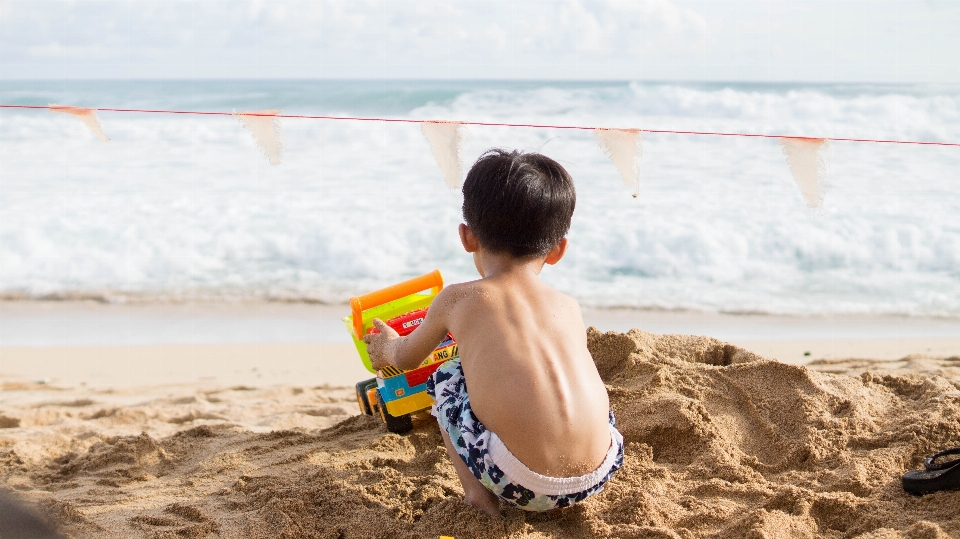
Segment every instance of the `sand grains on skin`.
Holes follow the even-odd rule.
[[[936,450],[960,442],[960,358],[908,358],[892,364],[860,360],[815,362],[805,368],[775,362],[712,338],[643,333],[605,333],[589,330],[589,348],[607,386],[627,446],[625,463],[604,492],[559,515],[539,515],[506,508],[497,520],[462,504],[461,490],[435,425],[426,419],[408,436],[387,433],[376,419],[355,415],[351,389],[284,388],[189,391],[119,407],[118,395],[22,387],[38,397],[4,400],[3,415],[12,426],[0,429],[0,482],[50,511],[72,537],[439,537],[750,537],[834,537],[839,538],[960,537],[960,492],[942,492],[916,499],[900,490],[899,476]]]

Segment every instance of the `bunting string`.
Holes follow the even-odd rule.
[[[47,109],[51,112],[71,115],[81,120],[102,141],[110,140],[104,133],[97,112],[142,113],[215,116],[234,116],[251,134],[255,143],[271,165],[280,165],[283,151],[283,134],[280,118],[399,123],[418,123],[448,187],[452,189],[460,187],[463,174],[462,144],[464,137],[463,126],[484,126],[584,130],[593,131],[600,148],[615,166],[633,196],[637,197],[639,193],[643,133],[769,138],[778,140],[790,171],[808,207],[819,210],[822,206],[827,183],[830,141],[903,144],[960,147],[960,143],[944,142],[836,137],[807,137],[769,134],[653,129],[469,121],[425,120],[393,118],[282,114],[281,110],[268,110],[244,112],[194,111],[150,109],[88,108],[49,104],[45,106],[0,104],[0,108],[15,109]]]
[[[250,116],[274,116],[278,118],[381,122],[394,123],[456,123],[462,125],[561,129],[578,130],[614,129],[626,131],[634,130],[646,133],[693,135],[752,137],[778,139],[804,139],[814,141],[824,140],[845,142],[882,143],[960,147],[960,142],[917,141],[909,140],[879,139],[835,137],[811,137],[776,134],[747,133],[633,128],[515,123],[428,119],[423,120],[400,118],[335,116],[325,115],[309,115],[275,114],[250,112],[242,114]],[[95,108],[91,110],[126,113],[146,113],[194,115],[234,116],[234,112],[210,111],[190,111],[151,109]],[[23,109],[49,109],[50,106],[0,104],[0,108]]]

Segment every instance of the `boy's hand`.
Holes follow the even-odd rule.
[[[367,349],[373,368],[379,370],[379,369],[392,364],[392,360],[394,353],[394,344],[400,337],[396,331],[380,319],[374,318],[373,323],[380,333],[372,333],[363,336],[363,340],[367,345]]]

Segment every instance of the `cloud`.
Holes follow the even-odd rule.
[[[324,49],[348,54],[346,60],[369,53],[374,59],[410,55],[418,59],[449,58],[473,52],[469,48],[492,42],[495,50],[514,54],[607,53],[616,51],[635,29],[662,34],[695,31],[705,25],[701,16],[668,0],[565,0],[561,2],[511,3],[470,0],[459,2],[424,0],[413,2],[321,0],[260,0],[234,1],[212,0],[144,0],[136,2],[75,2],[42,0],[35,2],[2,2],[4,43],[10,51],[22,50],[29,56],[81,57],[85,50],[101,58],[104,43],[122,47],[134,55],[151,48],[165,48],[167,55],[178,49],[191,49],[194,57],[222,47],[322,47],[314,52],[322,56]]]
[[[669,0],[606,0],[605,4],[611,12],[621,16],[625,14],[637,14],[640,25],[647,30],[658,31],[669,34],[680,34],[701,35],[705,33],[707,28],[707,23],[703,16],[689,8],[682,7]]]
[[[535,12],[529,9],[516,19],[515,31],[527,37],[519,42],[527,47],[523,51],[532,54],[549,52],[554,54],[568,52],[591,54],[610,54],[621,57],[641,54],[646,49],[661,48],[686,48],[703,40],[707,26],[706,20],[692,9],[681,7],[669,0],[601,0],[595,1],[568,0],[549,5],[556,6],[556,14],[540,9]],[[534,4],[539,8],[544,4]]]
[[[938,2],[939,10],[909,8],[910,4],[892,0],[866,12],[857,4],[774,2],[767,0],[566,0],[544,1],[471,0],[120,0],[110,1],[0,0],[0,60],[5,78],[81,76],[190,78],[195,77],[508,78],[628,78],[746,80],[889,80],[895,62],[897,79],[960,81],[960,71],[949,52],[960,47],[956,26],[960,9]],[[903,39],[889,40],[891,26]]]
[[[569,0],[561,6],[559,20],[560,26],[566,34],[566,40],[574,44],[575,50],[583,52],[606,52],[610,50],[611,40],[611,34],[615,34],[618,29],[615,24],[601,23],[595,13],[578,0]]]
[[[30,56],[44,58],[75,59],[103,59],[118,55],[117,52],[107,47],[98,45],[82,46],[62,46],[58,41],[54,41],[45,45],[36,45],[27,47],[27,52]]]

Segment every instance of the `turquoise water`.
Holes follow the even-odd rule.
[[[270,299],[332,302],[439,267],[451,282],[476,278],[471,261],[458,246],[459,194],[446,188],[417,125],[284,119],[284,164],[269,167],[234,118],[100,113],[110,143],[100,143],[78,120],[41,111],[4,111],[0,115],[0,293],[8,297],[95,297],[115,301]],[[774,140],[645,134],[640,198],[633,200],[589,132],[470,126],[463,154],[467,165],[488,147],[502,146],[546,153],[565,165],[577,181],[578,198],[569,256],[543,276],[587,305],[793,314],[858,313],[960,316],[960,148],[833,143],[829,186],[821,215],[806,208]],[[3,103],[230,111],[278,108],[291,113],[774,133],[794,135],[960,141],[960,87],[941,86],[633,83],[629,82],[360,81],[2,81],[0,99]]]

